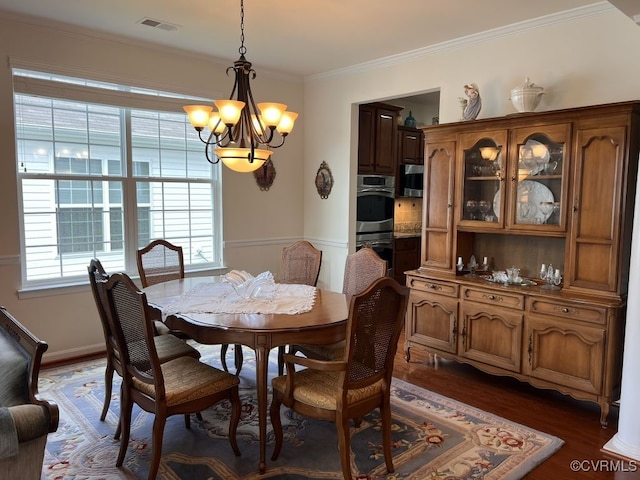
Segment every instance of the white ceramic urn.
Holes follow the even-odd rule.
[[[534,111],[540,102],[543,93],[543,87],[538,86],[531,82],[527,76],[523,85],[511,89],[511,93],[510,100],[515,108],[519,112],[530,112]]]

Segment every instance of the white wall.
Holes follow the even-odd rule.
[[[310,190],[305,190],[305,236],[309,238],[330,238],[339,244],[348,243],[348,250],[353,250],[355,242],[355,193],[357,122],[356,104],[402,97],[416,93],[440,89],[440,124],[460,120],[461,112],[458,98],[464,96],[463,85],[474,81],[479,87],[483,104],[479,119],[516,113],[509,100],[510,89],[523,83],[526,76],[546,90],[537,111],[541,111],[620,101],[640,99],[640,65],[635,54],[640,47],[640,28],[629,18],[608,4],[603,3],[583,11],[586,15],[558,22],[556,17],[547,24],[527,24],[517,31],[506,29],[475,37],[473,42],[463,40],[406,60],[354,68],[308,79],[305,84],[305,169],[312,172],[325,159],[332,169],[336,184],[329,200],[320,201]],[[335,286],[346,251],[337,248],[324,252],[319,284]]]
[[[88,284],[77,288],[17,295],[20,284],[18,213],[12,98],[11,64],[42,67],[55,72],[199,96],[228,97],[233,80],[224,73],[236,58],[222,61],[161,47],[157,47],[78,30],[66,31],[25,22],[24,18],[0,15],[0,55],[3,59],[0,71],[0,223],[0,302],[32,331],[50,344],[45,362],[104,349],[101,329]],[[226,264],[232,268],[241,268],[257,274],[265,270],[278,271],[282,246],[303,236],[303,150],[304,140],[303,81],[286,76],[275,76],[255,65],[258,75],[251,85],[255,98],[264,101],[280,101],[301,114],[296,128],[285,146],[274,152],[273,157],[277,173],[274,184],[268,192],[259,191],[252,174],[238,174],[223,167],[224,235]],[[313,186],[313,177],[306,181]]]
[[[224,168],[223,182],[225,258],[228,266],[255,272],[278,269],[281,246],[303,236],[324,250],[319,286],[341,290],[345,257],[355,244],[355,185],[357,146],[357,104],[440,90],[440,123],[456,121],[461,117],[458,97],[463,96],[463,84],[477,82],[484,103],[479,118],[507,115],[515,111],[508,100],[510,89],[522,83],[527,75],[547,91],[538,111],[640,98],[640,63],[633,63],[640,44],[640,28],[630,19],[605,3],[582,17],[546,25],[524,25],[521,31],[506,30],[475,38],[475,43],[460,41],[409,59],[354,68],[308,79],[303,85],[293,78],[272,76],[255,64],[259,77],[251,84],[257,99],[282,101],[302,114],[286,146],[274,153],[277,175],[273,187],[266,193],[258,189],[252,175],[239,175]],[[45,361],[90,352],[102,347],[102,335],[90,292],[87,285],[65,294],[33,295],[18,300],[20,281],[18,218],[13,121],[11,77],[8,58],[95,78],[203,96],[228,95],[232,84],[223,71],[234,59],[215,64],[213,59],[84,32],[74,33],[19,22],[15,17],[0,17],[0,51],[3,61],[0,71],[0,171],[0,302],[51,345]],[[328,164],[336,181],[328,199],[321,199],[314,186],[315,175],[322,161]]]

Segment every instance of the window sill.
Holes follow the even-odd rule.
[[[17,292],[19,300],[71,294],[84,293],[90,290],[89,281],[80,281],[76,282],[70,282],[65,284],[36,286],[20,288]],[[189,277],[213,275],[223,275],[228,269],[225,267],[220,267],[216,268],[210,268],[189,270],[185,272],[185,276]],[[131,276],[134,282],[139,285],[139,275]]]

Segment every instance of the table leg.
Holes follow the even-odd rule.
[[[268,358],[269,350],[266,344],[258,344],[255,351],[256,357],[256,368],[257,386],[258,406],[259,428],[260,457],[259,466],[259,472],[264,474],[266,467],[266,452],[267,430],[267,390]]]

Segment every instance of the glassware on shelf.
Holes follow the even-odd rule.
[[[472,255],[469,262],[467,266],[468,267],[469,273],[464,276],[466,277],[477,277],[476,270],[478,269],[479,265],[474,255]]]
[[[478,209],[478,202],[475,200],[466,200],[464,208],[467,213],[470,220],[475,220],[475,214]]]
[[[549,221],[550,217],[554,210],[554,202],[548,202],[542,201],[544,202],[540,202],[539,207],[540,211],[544,216],[546,218],[545,223],[550,223]]]
[[[457,271],[460,272],[464,269],[464,265],[462,257],[458,257],[458,260],[456,266]]]
[[[548,289],[552,290],[559,289],[559,286],[562,280],[560,269],[554,269],[552,263],[546,266],[542,263],[540,273],[540,278],[547,283],[540,288],[544,289]]]
[[[485,221],[489,221],[487,219],[488,212],[492,209],[490,202],[485,200],[480,200],[482,201],[478,201],[478,209],[481,214],[481,220]]]

